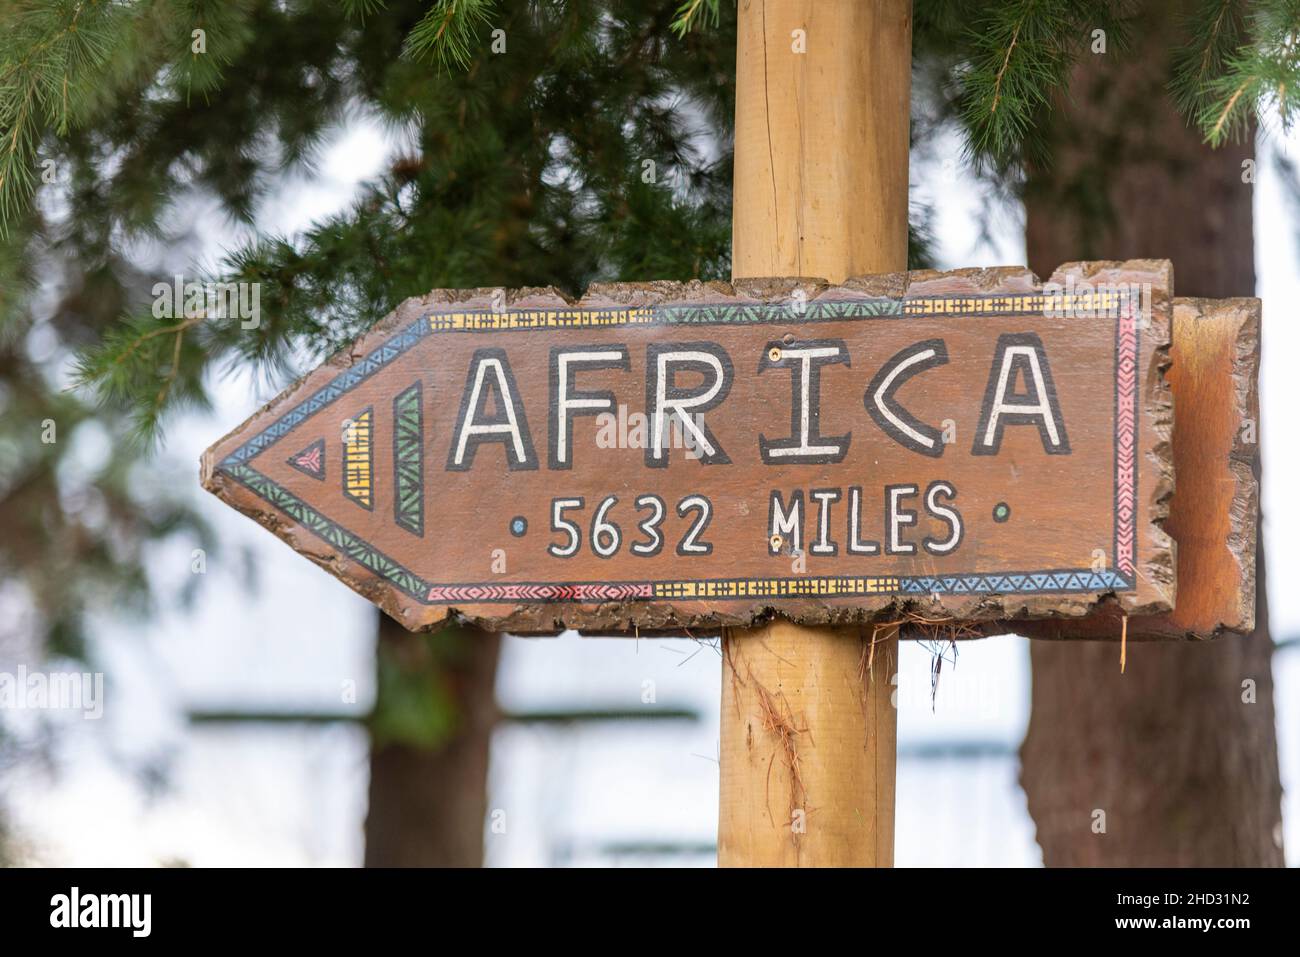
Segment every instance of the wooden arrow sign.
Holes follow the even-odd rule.
[[[1105,596],[1126,612],[1155,614],[1174,606],[1174,569],[1170,541],[1161,528],[1172,487],[1169,432],[1170,269],[1166,262],[1070,264],[1041,286],[1025,269],[973,270],[860,278],[835,287],[807,280],[601,285],[575,304],[548,289],[440,291],[404,303],[357,343],[309,375],[204,454],[203,484],[411,628],[430,628],[457,614],[497,630],[630,629],[749,623],[774,611],[804,622],[848,621],[894,609],[959,620],[1082,614]]]

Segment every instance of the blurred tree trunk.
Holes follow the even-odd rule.
[[[1261,533],[1258,560],[1256,631],[1247,638],[1226,637],[1210,643],[1129,644],[1127,674],[1120,675],[1117,643],[1034,641],[1031,646],[1033,692],[1029,728],[1021,750],[1021,779],[1047,866],[1282,866],[1280,787]],[[1028,263],[1043,278],[1064,261],[1081,259],[1170,258],[1173,262],[1176,295],[1211,297],[1254,295],[1252,184],[1245,181],[1252,143],[1211,150],[1177,113],[1166,91],[1168,38],[1177,26],[1163,3],[1148,3],[1134,33],[1135,51],[1094,55],[1079,70],[1072,85],[1073,102],[1061,102],[1054,118],[1052,167],[1031,174],[1026,190]],[[1243,681],[1255,681],[1256,703],[1243,703]],[[1105,834],[1093,833],[1094,814],[1105,811]]]
[[[365,866],[370,867],[478,867],[482,865],[490,739],[499,715],[493,690],[501,636],[466,628],[450,628],[433,636],[409,633],[386,614],[379,614],[377,697],[371,727],[369,804],[365,826]]]

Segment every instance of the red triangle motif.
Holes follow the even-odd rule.
[[[325,443],[323,438],[317,440],[303,449],[288,458],[287,463],[296,470],[319,481],[323,481],[325,477]]]

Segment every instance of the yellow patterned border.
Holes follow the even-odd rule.
[[[652,307],[599,310],[570,309],[552,310],[529,310],[497,312],[457,312],[428,315],[431,332],[450,331],[483,331],[525,329],[560,329],[580,327],[597,327],[652,323],[656,317]]]
[[[652,582],[654,598],[679,599],[776,598],[822,596],[846,596],[880,594],[894,594],[900,592],[900,578],[887,576],[828,576],[812,578],[771,578]]]
[[[1087,313],[1116,311],[1129,294],[1112,291],[1104,292],[1047,294],[1042,292],[1009,295],[933,297],[909,298],[903,300],[904,316],[913,317],[927,315],[994,315],[1010,313],[1021,314],[1075,312]]]

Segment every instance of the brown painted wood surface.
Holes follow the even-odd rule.
[[[1165,528],[1176,542],[1178,598],[1173,611],[1154,615],[1133,615],[1127,621],[1128,639],[1214,638],[1224,632],[1249,633],[1254,626],[1255,558],[1259,493],[1256,465],[1258,453],[1258,380],[1261,312],[1260,301],[1253,298],[1213,299],[1174,298],[1173,337],[1169,375],[1175,406],[1173,449],[1176,483]],[[1122,610],[1109,603],[1078,621],[1031,621],[1007,623],[1005,629],[1033,637],[1118,639],[1123,632]]]
[[[810,280],[750,280],[737,283],[597,285],[576,305],[550,290],[441,291],[407,302],[353,347],[310,375],[204,454],[204,485],[412,628],[434,627],[454,613],[494,630],[549,631],[561,626],[620,630],[751,623],[775,611],[798,622],[843,623],[901,611],[967,620],[1084,613],[1105,594],[1131,614],[1167,610],[1175,594],[1168,540],[1161,530],[1168,492],[1169,395],[1163,377],[1169,334],[1168,264],[1136,260],[1121,264],[1071,264],[1051,278],[1058,288],[1150,286],[1151,312],[1138,321],[1134,575],[1131,589],[1089,585],[1088,573],[1120,569],[1125,556],[1113,554],[1125,506],[1116,478],[1117,404],[1118,319],[1047,311],[1032,274],[1020,269],[925,272],[853,279],[837,287]],[[649,349],[673,342],[720,350],[734,367],[729,393],[702,421],[731,462],[708,464],[670,447],[666,467],[648,467],[644,442],[602,448],[599,438],[621,432],[593,416],[574,416],[566,469],[551,467],[558,430],[549,421],[551,348],[626,349],[627,368],[584,368],[572,387],[586,394],[607,390],[630,414],[646,412]],[[1055,386],[1070,454],[1049,454],[1036,425],[1007,425],[997,454],[972,455],[983,398],[1001,334],[1039,335]],[[850,436],[842,462],[764,464],[759,443],[792,435],[792,363],[774,363],[775,351],[812,339],[843,342],[849,361],[822,367],[819,430],[822,438]],[[485,441],[459,471],[450,467],[464,401],[483,355],[505,359],[531,444],[528,468],[508,469],[507,442]],[[942,338],[949,359],[898,388],[897,402],[923,422],[956,430],[937,458],[908,448],[867,414],[870,381],[899,349]],[[886,486],[906,484],[918,490],[898,501],[916,520],[897,535],[915,554],[887,554]],[[801,555],[790,534],[774,546],[769,513],[774,489],[787,509],[797,489],[803,496]],[[583,499],[583,506],[563,513],[579,525],[582,545],[572,558],[547,553],[567,537],[551,530],[555,498]],[[927,505],[925,490],[941,479],[957,494],[934,500],[961,513],[962,541],[948,554],[931,554],[923,544],[949,541],[954,523]],[[646,494],[663,502],[662,549],[649,557],[632,554],[631,543],[652,540],[636,526],[652,511],[635,505]],[[591,533],[598,506],[611,496],[618,499],[604,517],[620,526],[622,541],[610,557],[597,556]],[[697,495],[709,499],[708,554],[677,551],[700,513],[688,504]],[[852,488],[861,489],[858,541],[876,541],[878,554],[849,553]],[[839,489],[823,539],[814,490]],[[399,406],[418,415],[416,444],[402,443]],[[397,488],[402,456],[418,508]],[[673,384],[699,389],[705,375],[683,370]],[[479,422],[500,411],[497,396],[483,403]],[[1008,521],[993,520],[997,503],[1009,505]],[[1071,574],[1035,583],[1033,573]]]

